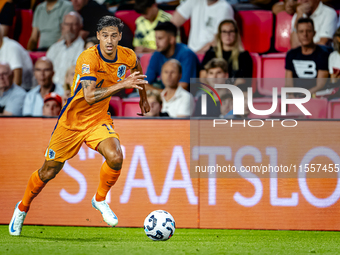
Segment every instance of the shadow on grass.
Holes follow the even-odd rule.
[[[60,237],[41,237],[37,236],[21,235],[20,238],[27,239],[34,239],[52,241],[59,241],[63,242],[67,241],[72,242],[101,242],[105,241],[106,242],[119,241],[119,237],[115,238],[109,237],[93,237],[83,238],[79,237],[75,238],[70,237],[66,238]]]

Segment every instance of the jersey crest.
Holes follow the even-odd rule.
[[[118,68],[117,73],[117,77],[120,78],[125,75],[126,70],[126,66],[124,65],[120,65]]]
[[[90,66],[87,64],[83,64],[82,67],[82,74],[90,74]]]

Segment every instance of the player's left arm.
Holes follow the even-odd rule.
[[[145,90],[146,85],[147,85],[151,86],[148,84],[140,84],[138,85],[144,89],[140,90],[139,91],[140,96],[140,100],[139,104],[141,109],[141,113],[136,114],[138,115],[143,116],[146,115],[144,114],[150,111],[150,107],[147,100],[146,89]],[[143,72],[139,59],[137,58],[135,66],[131,69],[132,73],[138,72],[138,74],[143,74]]]

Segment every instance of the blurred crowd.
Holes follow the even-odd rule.
[[[190,88],[190,78],[199,78],[212,86],[215,82],[232,84],[239,87],[247,98],[247,88],[252,86],[253,82],[248,79],[254,78],[253,67],[253,60],[250,53],[243,47],[240,28],[235,17],[239,10],[270,10],[276,15],[282,11],[291,16],[290,49],[286,54],[285,69],[285,87],[301,87],[310,91],[313,97],[323,96],[328,99],[340,98],[340,21],[336,10],[340,8],[340,1],[332,0],[188,0],[179,1],[159,0],[136,0],[132,1],[116,0],[7,0],[0,3],[0,115],[58,117],[64,103],[71,95],[76,61],[81,52],[97,44],[96,24],[103,15],[114,15],[123,10],[133,10],[137,16],[134,29],[125,23],[120,45],[134,49],[137,55],[152,54],[145,71],[149,84],[146,88],[151,111],[147,116],[180,118],[194,116],[201,116],[201,99],[203,90]],[[233,116],[233,97],[228,91],[219,90],[219,98],[208,89],[213,97],[207,99],[209,117],[247,118],[249,110],[242,116]],[[18,9],[33,10],[32,31],[26,46],[15,40],[15,24],[19,18],[16,14]],[[126,90],[116,96],[123,98],[131,98],[139,96],[137,91]],[[30,55],[40,51],[42,57],[34,60]],[[188,38],[184,30],[190,19]],[[299,97],[299,94],[292,94],[288,97]],[[255,92],[253,97],[263,97]],[[219,107],[208,107],[211,103]],[[115,115],[115,111],[111,109],[111,115]],[[268,53],[274,53],[273,48]]]

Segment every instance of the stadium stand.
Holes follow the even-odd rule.
[[[122,101],[122,116],[129,117],[140,117],[136,114],[141,112],[139,105],[140,98],[138,97],[134,98],[124,98]]]
[[[328,105],[327,99],[323,99],[313,98],[306,103],[304,103],[304,107],[313,115],[307,116],[305,117],[308,119],[322,119],[327,118],[327,108],[328,110],[327,103]],[[288,105],[287,113],[292,114],[296,113],[301,115],[304,116],[300,109],[294,104],[295,105],[289,104],[291,105]]]
[[[18,38],[13,38],[16,40],[26,49],[27,47],[28,41],[30,37],[32,31],[32,27],[33,15],[32,10],[28,10],[18,9],[16,11],[16,20],[15,31],[17,28],[20,32]],[[18,32],[14,31],[14,36]]]
[[[279,13],[276,16],[275,37],[275,49],[280,52],[287,52],[290,48],[290,42],[291,24],[292,16],[287,13],[287,12],[284,11]]]
[[[40,52],[39,51],[37,52],[29,52],[29,54],[31,58],[33,65],[34,65],[36,61],[40,58],[44,56],[46,56],[46,52],[42,52],[44,51]]]
[[[123,106],[122,107],[122,102],[120,98],[116,96],[112,96],[114,97],[111,97],[110,101],[110,105],[113,109],[115,113],[115,116],[122,116]]]
[[[260,110],[268,110],[272,107],[273,101],[272,103],[272,98],[254,98],[253,101],[253,105],[255,109]],[[258,115],[251,113],[248,116],[248,118],[253,118],[262,119],[267,118],[270,116],[268,115],[266,116],[262,115]],[[281,101],[279,98],[278,100],[276,109],[273,114],[280,114],[281,105]]]
[[[330,119],[340,119],[340,99],[335,99],[330,101],[329,100],[328,105],[327,118]]]

